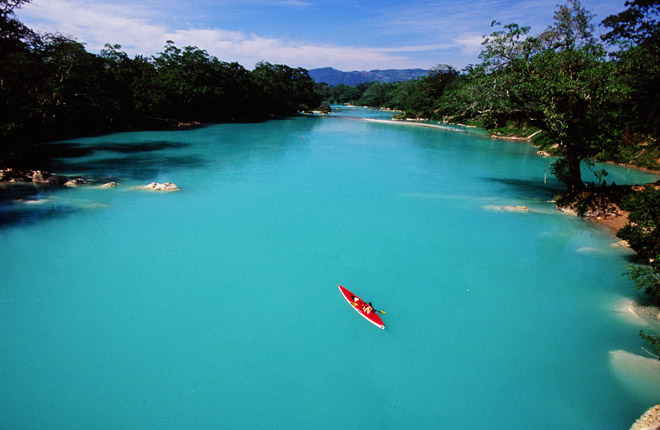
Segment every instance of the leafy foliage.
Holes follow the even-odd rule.
[[[324,88],[324,97],[331,103],[350,104],[386,108],[405,111],[407,117],[418,118],[433,118],[437,116],[438,108],[438,101],[447,87],[458,77],[458,72],[450,66],[440,65],[430,71],[426,76],[402,82],[391,83],[377,82],[364,83],[353,86],[342,84]]]
[[[644,295],[656,306],[660,306],[660,228],[660,191],[652,186],[647,186],[643,190],[631,194],[625,197],[622,202],[622,207],[630,212],[629,221],[617,234],[621,238],[628,241],[633,249],[637,251],[640,258],[649,263],[648,265],[628,265],[627,274],[632,281],[636,289],[643,291]],[[660,335],[648,335],[641,331],[640,336],[645,340],[660,353]]]
[[[625,107],[629,114],[629,120],[636,131],[656,137],[660,131],[660,0],[635,0],[626,2],[627,9],[618,14],[607,17],[602,23],[611,30],[602,37],[607,43],[619,49],[612,54],[617,61],[621,70],[621,77],[632,89],[631,97]]]
[[[653,304],[660,307],[660,275],[652,266],[642,265],[628,265],[628,277],[633,281],[635,289],[642,291]]]
[[[660,219],[660,191],[653,186],[647,186],[641,191],[632,193],[623,199],[622,204],[623,209],[630,211],[629,218],[629,222],[618,232],[618,236],[630,243],[631,247],[637,251],[640,257],[647,261],[652,261],[660,258]]]

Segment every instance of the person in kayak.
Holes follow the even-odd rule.
[[[363,311],[367,314],[374,312],[374,309],[371,302],[368,303],[368,304],[363,307]]]

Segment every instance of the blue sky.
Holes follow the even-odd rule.
[[[461,0],[448,1],[396,0],[139,0],[34,0],[16,12],[19,19],[38,32],[57,32],[73,36],[86,45],[88,51],[98,53],[105,43],[120,44],[129,55],[153,55],[163,50],[166,40],[173,40],[178,47],[192,45],[206,50],[223,61],[236,61],[251,70],[256,62],[263,61],[310,69],[327,66],[346,71],[397,68],[430,68],[440,64],[448,64],[458,69],[477,63],[483,37],[493,31],[490,25],[493,20],[531,26],[534,33],[539,33],[552,23],[554,12],[562,1],[548,0]],[[582,5],[596,15],[594,22],[598,23],[607,16],[625,10],[625,0],[582,0]]]

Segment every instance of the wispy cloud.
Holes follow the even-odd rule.
[[[457,36],[454,40],[456,44],[459,48],[462,55],[466,57],[473,57],[479,54],[484,46],[482,45],[484,38],[480,35],[466,35]]]
[[[421,65],[402,55],[392,55],[398,52],[408,52],[415,48],[399,50],[391,48],[367,48],[309,44],[288,42],[275,38],[269,38],[215,29],[211,30],[190,29],[192,30],[177,30],[164,36],[172,40],[178,45],[183,46],[191,45],[205,48],[208,52],[225,61],[237,61],[245,66],[250,67],[260,61],[306,67],[310,68],[321,67],[329,65],[346,70],[357,70],[356,65],[360,65],[359,70],[391,67],[392,64],[402,64],[406,67],[421,67]]]
[[[84,6],[80,3],[66,0],[51,0],[49,1],[36,1],[25,6],[20,15],[30,25],[37,30],[48,32],[58,32],[66,35],[70,35],[85,43],[90,51],[99,50],[107,43],[119,43],[128,51],[134,53],[152,53],[164,44],[163,36],[168,31],[164,26],[151,23],[154,14],[150,9],[140,8],[127,9],[116,5],[100,4],[93,7]]]
[[[83,7],[74,0],[55,0],[43,1],[35,0],[32,4],[28,4],[21,13],[27,23],[41,31],[59,32],[72,35],[85,43],[90,51],[99,51],[106,43],[121,44],[123,50],[132,55],[138,54],[153,55],[162,50],[166,41],[171,40],[179,46],[197,46],[224,61],[236,61],[249,68],[260,61],[312,68],[330,65],[334,67],[355,70],[359,64],[360,68],[371,69],[387,67],[397,64],[401,67],[422,67],[421,62],[395,53],[429,49],[422,47],[390,48],[338,46],[330,44],[322,45],[264,37],[257,35],[215,28],[202,28],[170,29],[156,21],[159,15],[148,9],[130,9],[104,4]],[[280,4],[304,3],[296,0],[276,2]]]

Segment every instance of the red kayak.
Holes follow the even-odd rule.
[[[370,322],[375,325],[382,329],[385,329],[385,326],[382,321],[378,314],[378,311],[374,310],[367,314],[363,309],[368,304],[351,292],[345,288],[339,285],[339,289],[342,294],[351,306],[362,316]]]

